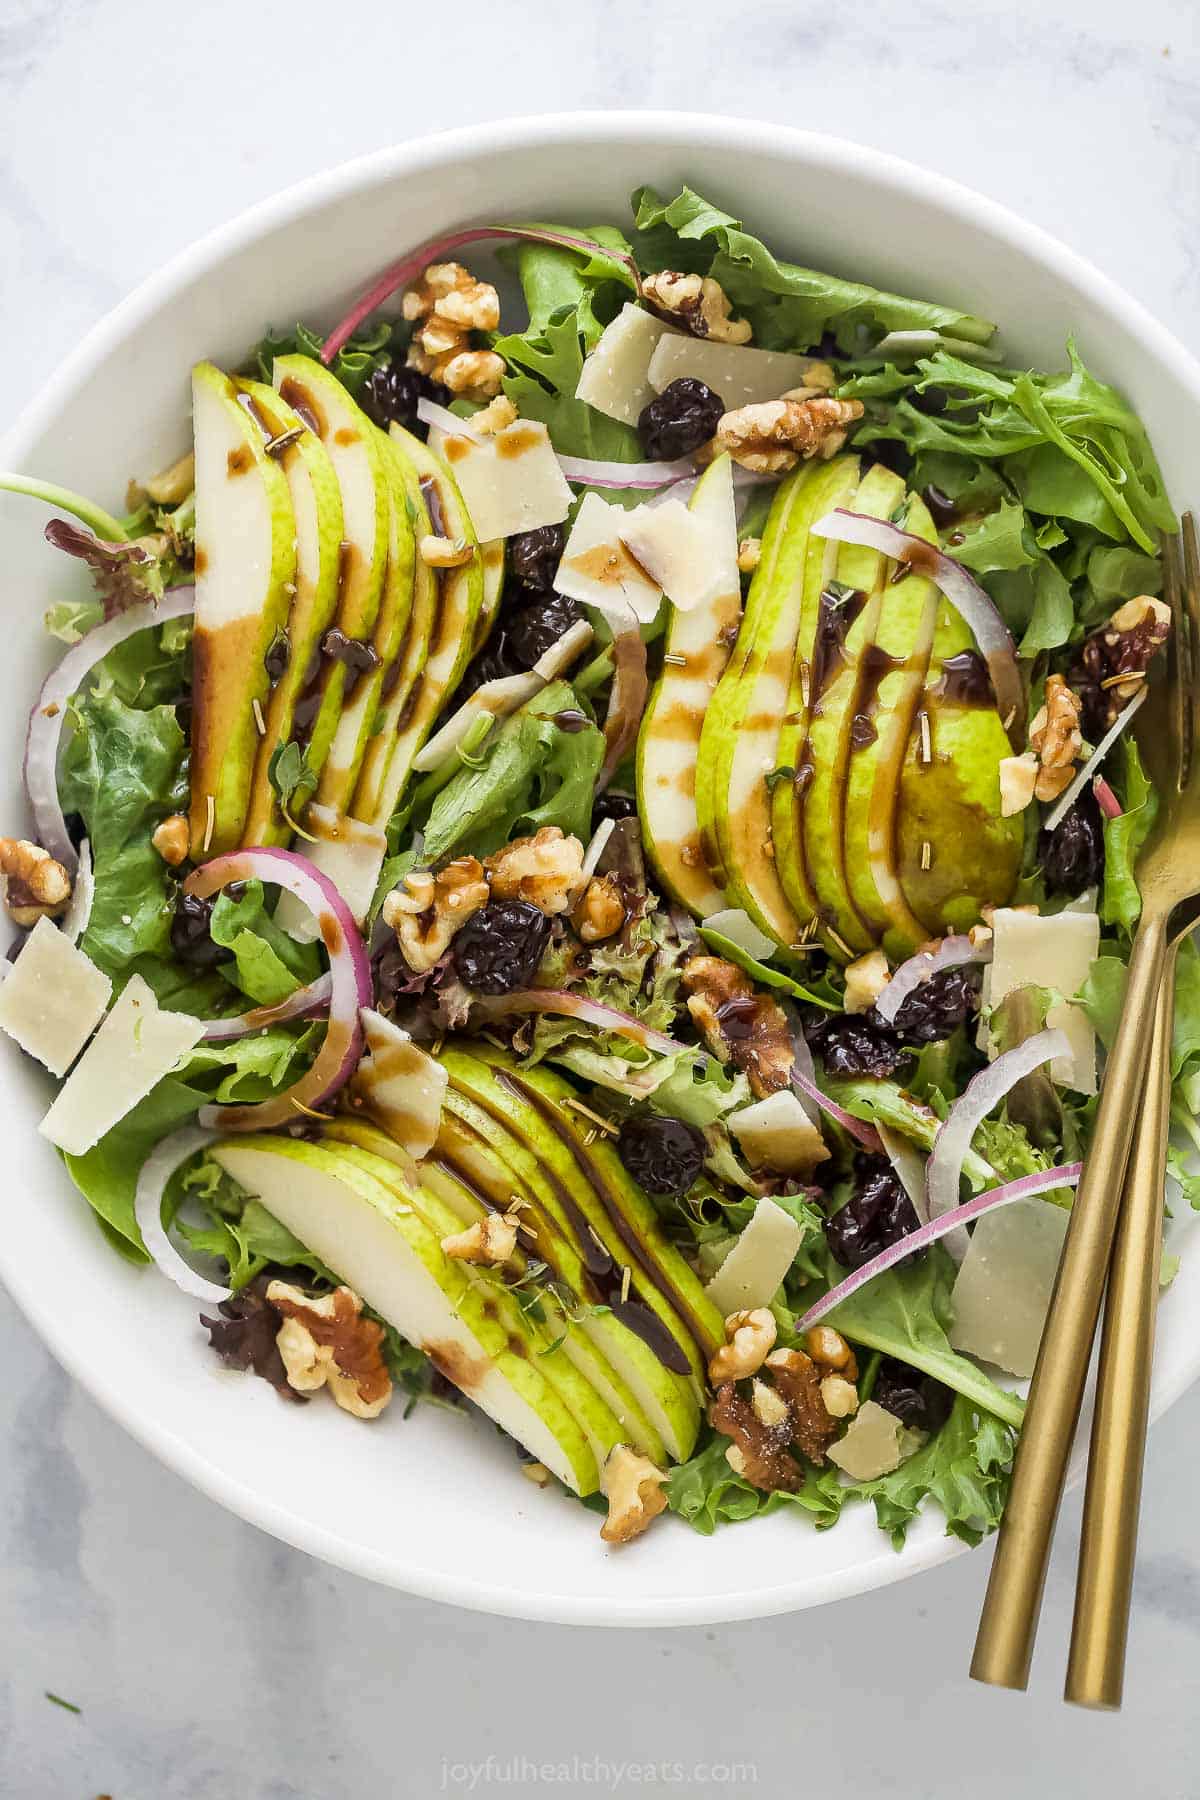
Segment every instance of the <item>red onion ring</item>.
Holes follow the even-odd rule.
[[[977,949],[966,935],[946,937],[936,949],[919,951],[899,966],[876,1000],[874,1009],[887,1024],[894,1024],[897,1015],[905,1001],[922,983],[941,970],[962,965],[991,961],[991,944]]]
[[[664,1055],[675,1055],[695,1048],[647,1026],[633,1016],[568,990],[526,989],[493,998],[474,996],[471,1003],[484,1018],[498,1019],[517,1013],[542,1013],[572,1017]]]
[[[72,874],[79,861],[66,827],[58,793],[57,760],[68,704],[97,663],[110,651],[139,631],[194,612],[195,598],[193,587],[176,587],[167,591],[157,603],[140,604],[93,628],[67,652],[46,679],[30,716],[24,759],[24,781],[40,844]]]
[[[795,1327],[798,1334],[827,1318],[836,1308],[870,1281],[914,1253],[924,1249],[999,1207],[1055,1189],[1076,1185],[1082,1172],[1082,1163],[1073,1163],[1022,1177],[961,1204],[902,1238],[853,1272],[812,1306]]]
[[[640,278],[632,256],[603,246],[585,236],[546,228],[484,225],[462,229],[433,240],[389,265],[362,295],[326,339],[321,354],[321,360],[328,366],[362,322],[400,288],[411,284],[430,263],[442,260],[451,252],[478,241],[489,240],[541,243],[622,262],[630,274],[635,292],[641,292]]]
[[[417,416],[420,421],[441,431],[448,435],[464,437],[477,444],[483,444],[487,440],[473,429],[470,420],[461,418],[442,406],[422,395],[417,403]]]
[[[794,1064],[791,1073],[792,1084],[846,1130],[848,1134],[864,1147],[876,1153],[882,1153],[882,1143],[874,1127],[856,1118],[824,1094],[815,1080]]]
[[[615,608],[607,614],[614,633],[612,647],[614,671],[604,729],[607,746],[605,758],[597,780],[597,792],[601,792],[607,787],[623,758],[636,740],[647,702],[649,689],[646,650],[633,609],[624,604],[618,612]]]
[[[564,475],[569,482],[579,485],[620,489],[661,489],[695,477],[695,466],[690,460],[633,462],[610,462],[560,455],[558,459]]]
[[[259,1130],[295,1122],[297,1115],[314,1110],[339,1090],[353,1073],[361,1056],[363,1037],[358,1009],[372,1006],[373,994],[368,956],[354,919],[334,883],[305,858],[293,852],[274,848],[250,848],[223,855],[195,870],[183,885],[185,892],[204,899],[231,882],[257,880],[282,887],[313,913],[330,960],[329,1020],[323,1043],[310,1069],[289,1088],[259,1103],[205,1106],[200,1113],[200,1125],[221,1130]]]
[[[162,1201],[167,1184],[181,1163],[216,1141],[217,1133],[189,1125],[166,1137],[153,1149],[139,1172],[135,1194],[134,1212],[144,1245],[160,1271],[185,1293],[200,1301],[216,1304],[231,1297],[231,1290],[208,1280],[193,1270],[172,1243],[162,1222]]]
[[[1148,696],[1149,690],[1143,683],[1142,688],[1124,708],[1114,723],[1100,740],[1091,756],[1080,768],[1045,820],[1044,829],[1051,832],[1060,824],[1075,803],[1087,781],[1100,779],[1095,773],[1100,763],[1130,723]]]
[[[311,1015],[318,1016],[328,1008],[332,985],[331,975],[327,970],[313,982],[299,989],[282,1001],[270,1006],[259,1006],[240,1016],[206,1021],[202,1042],[220,1042],[238,1039],[277,1024]]]
[[[970,1081],[939,1128],[926,1167],[926,1196],[931,1224],[954,1210],[959,1206],[959,1186],[964,1164],[977,1128],[1019,1081],[1057,1056],[1070,1055],[1070,1042],[1063,1030],[1047,1029],[1035,1034],[1003,1054]],[[967,1241],[965,1233],[946,1246],[957,1261],[965,1252]]]
[[[925,1159],[908,1138],[894,1128],[882,1123],[878,1128],[880,1138],[887,1156],[898,1178],[908,1195],[920,1225],[928,1223],[927,1201],[925,1190]]]
[[[60,927],[71,943],[77,943],[87,929],[95,897],[95,880],[89,841],[85,837],[80,844],[78,855],[78,865],[73,879],[71,897],[67,910],[60,923]]]
[[[1024,742],[1025,698],[1014,641],[990,596],[966,569],[938,547],[883,520],[837,508],[810,527],[813,536],[870,547],[928,577],[959,612],[974,635],[988,667],[999,713],[1013,743]]]

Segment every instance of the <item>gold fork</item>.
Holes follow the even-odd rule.
[[[1159,780],[1160,811],[1136,867],[1143,907],[1132,950],[1124,1006],[1106,1069],[1090,1152],[1075,1198],[1014,1463],[1011,1492],[998,1539],[971,1667],[975,1680],[1023,1690],[1027,1684],[1049,1553],[1086,1381],[1145,1074],[1153,1020],[1171,943],[1190,919],[1183,909],[1200,894],[1200,685],[1193,677],[1191,646],[1200,643],[1200,556],[1193,517],[1182,520],[1186,579],[1179,581],[1172,547],[1168,553],[1173,627],[1161,711],[1142,710],[1163,721],[1166,780]]]

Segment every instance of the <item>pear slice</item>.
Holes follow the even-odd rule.
[[[288,621],[296,563],[296,527],[287,479],[278,463],[266,453],[260,427],[238,403],[233,381],[210,363],[199,363],[191,374],[195,439],[196,579],[190,783],[191,854],[197,862],[240,845],[259,741],[256,715],[269,700],[269,679],[265,659],[275,637]]]
[[[897,866],[905,898],[929,936],[966,930],[978,922],[984,905],[1004,906],[1011,897],[1020,873],[1024,842],[1024,818],[1001,816],[999,764],[1013,753],[973,636],[958,610],[944,599],[940,603],[931,658],[903,768],[896,840]]]
[[[534,1233],[523,1248],[547,1264],[557,1288],[574,1296],[576,1320],[564,1348],[623,1422],[629,1442],[660,1464],[668,1453],[686,1457],[695,1440],[699,1420],[694,1395],[611,1309],[612,1292],[607,1273],[610,1261],[592,1239],[578,1244],[571,1230],[573,1216],[563,1210],[562,1193],[521,1139],[465,1093],[451,1089],[433,1164],[446,1168],[460,1186],[472,1188],[498,1206],[523,1201],[522,1216]]]
[[[779,766],[780,731],[791,710],[807,716],[805,665],[810,662],[821,591],[834,566],[835,549],[822,540],[810,539],[809,525],[852,493],[858,476],[857,458],[843,457],[826,464],[805,464],[783,482],[773,504],[737,643],[703,724],[697,774],[697,807],[704,850],[715,880],[724,888],[728,903],[738,905],[781,947],[793,946],[815,911],[815,896],[807,895],[799,913],[784,890],[771,837],[771,797],[766,778]]]
[[[484,1066],[483,1092],[564,1182],[618,1267],[630,1269],[630,1291],[659,1316],[703,1390],[708,1359],[724,1338],[723,1322],[705,1296],[699,1280],[668,1238],[648,1197],[632,1181],[607,1141],[585,1144],[586,1124],[571,1104],[578,1098],[568,1083],[542,1066],[520,1067],[504,1052],[476,1043],[468,1054],[455,1048],[448,1063],[452,1082],[470,1083],[470,1063]]]
[[[535,1365],[533,1340],[513,1334],[504,1348],[489,1354],[479,1334],[491,1335],[482,1300],[461,1263],[448,1259],[412,1195],[397,1181],[394,1166],[370,1158],[365,1168],[349,1149],[261,1135],[250,1140],[228,1140],[213,1147],[213,1157],[402,1335],[428,1355],[438,1369],[565,1484],[581,1494],[597,1490],[597,1463],[581,1430]]]
[[[599,1472],[614,1445],[627,1441],[617,1417],[562,1351],[566,1328],[559,1329],[560,1310],[538,1282],[527,1280],[517,1296],[506,1283],[504,1271],[463,1263],[459,1264],[473,1293],[469,1311],[471,1324],[486,1352],[494,1357],[523,1344],[526,1348],[516,1353],[535,1357],[534,1367],[581,1431]],[[437,1171],[432,1180],[424,1163],[419,1168],[420,1183],[405,1180],[394,1167],[390,1175],[381,1174],[381,1160],[359,1146],[342,1143],[337,1153],[392,1186],[400,1199],[411,1202],[439,1242],[494,1210],[476,1202],[465,1188],[454,1194],[456,1183],[445,1171]],[[528,1273],[528,1263],[519,1251],[514,1256],[513,1269]]]
[[[797,780],[777,783],[771,799],[777,863],[785,889],[799,910],[811,894],[830,948],[841,959],[846,950],[865,951],[876,939],[852,904],[844,861],[844,816],[847,773],[853,738],[862,649],[873,641],[890,564],[877,552],[862,546],[842,545],[838,554],[835,573],[841,597],[826,589],[816,630],[821,647],[811,674],[810,704],[806,722],[786,723],[780,739],[779,762],[797,770]],[[881,464],[867,471],[850,502],[854,511],[889,520],[906,495],[903,480]]]
[[[282,818],[268,773],[273,752],[290,738],[296,699],[321,637],[333,620],[338,600],[343,522],[341,492],[332,461],[318,437],[271,386],[242,378],[236,384],[238,399],[259,428],[266,445],[279,444],[267,452],[276,457],[287,482],[294,517],[296,546],[295,586],[282,639],[274,647],[287,658],[281,674],[275,679],[265,708],[265,728],[259,741],[242,837],[243,845],[286,844],[293,832]]]
[[[275,359],[272,381],[283,399],[317,435],[332,461],[342,497],[343,525],[338,601],[333,625],[343,638],[365,650],[369,648],[384,593],[389,550],[391,486],[380,447],[380,434],[335,376],[314,359],[296,354]],[[321,773],[316,797],[322,803],[344,811],[357,771],[358,735],[342,727],[344,709],[357,691],[346,661],[327,653],[307,672],[296,702],[293,734],[306,742],[310,766]]]
[[[398,662],[399,674],[365,763],[354,805],[356,815],[384,829],[395,811],[411,773],[414,759],[459,680],[473,651],[484,594],[483,560],[467,510],[448,467],[425,444],[395,424],[390,437],[415,469],[433,535],[463,541],[473,552],[466,564],[436,570],[437,597],[427,637],[420,643],[416,631]]]
[[[637,754],[638,807],[647,852],[668,894],[700,919],[720,909],[724,897],[707,869],[702,848],[696,802],[697,762],[702,726],[730,653],[741,613],[740,580],[737,565],[737,528],[730,460],[723,455],[707,469],[691,495],[690,510],[708,526],[713,543],[720,547],[713,594],[705,604],[686,610],[671,606],[667,620],[662,673],[649,698],[639,735]]]
[[[910,954],[929,934],[906,900],[897,869],[896,842],[902,772],[930,660],[941,597],[933,583],[921,574],[911,572],[885,582],[873,640],[861,650],[854,716],[856,723],[849,756],[844,825],[844,870],[856,912],[895,957]],[[910,499],[904,529],[929,542],[936,542],[936,532],[924,502],[915,496]]]
[[[504,586],[506,564],[505,539],[494,539],[479,543],[482,566],[482,593],[479,613],[477,618],[471,653],[473,657],[486,643],[498,613]]]

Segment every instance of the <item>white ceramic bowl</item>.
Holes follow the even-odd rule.
[[[207,237],[134,293],[80,345],[4,443],[0,464],[72,486],[119,510],[127,476],[162,465],[186,444],[189,364],[201,356],[236,362],[267,324],[330,323],[382,264],[451,224],[532,217],[587,223],[624,217],[628,193],[643,182],[673,193],[684,180],[745,218],[773,247],[802,261],[1000,320],[1011,359],[1052,368],[1072,332],[1090,365],[1126,390],[1150,428],[1176,501],[1200,496],[1200,368],[1159,325],[1093,268],[1011,214],[956,185],[874,151],[804,132],[704,116],[635,113],[562,116],[493,124],[384,151],[307,182]],[[960,1549],[931,1512],[897,1556],[861,1506],[825,1535],[785,1515],[702,1538],[673,1520],[629,1552],[606,1551],[587,1511],[527,1484],[510,1449],[491,1429],[427,1408],[368,1429],[326,1404],[287,1409],[262,1382],[221,1372],[189,1303],[153,1272],[137,1272],[114,1256],[35,1125],[47,1101],[47,1083],[6,1043],[0,1117],[8,1161],[0,1271],[7,1288],[64,1365],[131,1434],[216,1500],[288,1542],[366,1576],[426,1596],[515,1616],[603,1624],[694,1623],[766,1615],[869,1589],[940,1562]],[[0,683],[8,777],[6,829],[24,817],[17,774],[26,713],[48,655],[38,625],[46,601],[76,579],[41,541],[39,507],[0,494],[0,536],[9,627]],[[1178,1396],[1200,1367],[1200,1256],[1189,1257],[1163,1307],[1154,1395],[1156,1413]]]

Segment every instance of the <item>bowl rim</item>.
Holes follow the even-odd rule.
[[[85,333],[0,438],[0,466],[19,466],[27,447],[57,415],[71,394],[147,317],[215,264],[271,231],[330,201],[501,150],[551,148],[566,141],[673,143],[686,136],[717,150],[750,151],[854,176],[917,200],[1008,243],[1020,255],[1038,262],[1066,287],[1083,291],[1170,367],[1200,406],[1200,363],[1149,310],[1085,257],[1008,207],[955,180],[886,151],[822,132],[710,113],[658,109],[564,112],[507,116],[379,148],[303,178],[213,227],[145,277]],[[22,1278],[19,1267],[4,1269],[4,1287],[61,1367],[141,1445],[212,1500],[271,1535],[350,1572],[416,1596],[494,1614],[543,1622],[617,1626],[710,1624],[785,1613],[889,1585],[960,1555],[969,1546],[950,1536],[935,1536],[896,1555],[881,1537],[880,1551],[848,1569],[750,1589],[640,1600],[546,1596],[435,1571],[401,1555],[384,1555],[301,1518],[216,1465],[179,1436],[144,1422],[128,1392],[90,1368],[57,1317],[45,1283]],[[1156,1383],[1150,1418],[1159,1417],[1200,1374],[1200,1334],[1170,1382]]]

